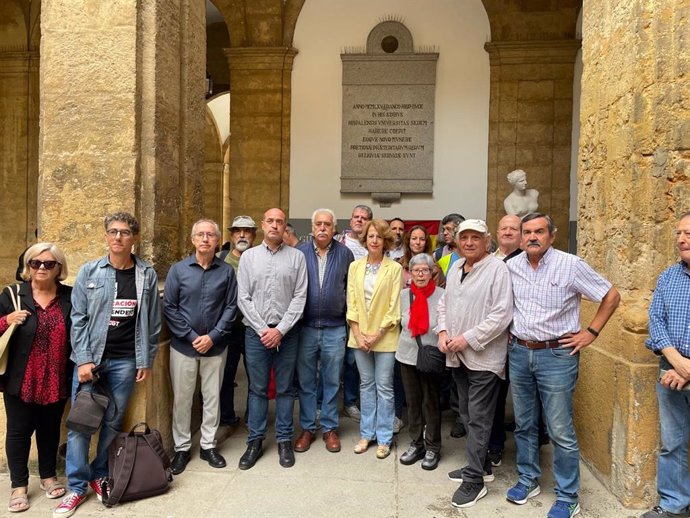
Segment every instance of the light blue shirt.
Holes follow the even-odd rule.
[[[685,358],[690,358],[690,271],[684,262],[680,262],[669,267],[659,276],[649,311],[649,327],[650,337],[646,342],[647,347],[653,351],[658,352],[667,347],[675,347]]]

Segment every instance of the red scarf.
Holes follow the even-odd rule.
[[[428,284],[422,288],[417,287],[413,282],[411,286],[411,290],[414,297],[410,309],[410,317],[408,327],[411,332],[411,336],[423,335],[427,333],[429,329],[429,317],[428,298],[433,294],[436,287],[434,282],[431,279]]]

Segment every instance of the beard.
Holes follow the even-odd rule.
[[[242,240],[238,240],[234,245],[235,249],[236,249],[240,252],[244,252],[245,251],[250,247],[250,243],[248,241]]]

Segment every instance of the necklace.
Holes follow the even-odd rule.
[[[380,262],[375,264],[367,263],[366,266],[366,272],[367,274],[376,275],[379,269],[380,269],[381,264]]]

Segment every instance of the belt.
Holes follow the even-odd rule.
[[[562,346],[557,339],[550,340],[544,341],[533,341],[523,340],[515,336],[511,335],[514,340],[520,345],[532,350],[558,348]]]

